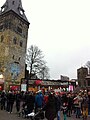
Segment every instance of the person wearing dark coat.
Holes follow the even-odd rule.
[[[60,114],[61,106],[62,102],[61,104],[61,98],[60,93],[57,93],[55,97],[56,97],[56,104],[57,116],[57,120],[60,120]]]
[[[35,99],[35,98],[32,92],[28,93],[28,95],[26,97],[26,101],[25,105],[27,106],[27,114],[31,113],[34,109]]]
[[[16,104],[16,109],[18,113],[20,111],[20,107],[21,97],[22,99],[21,95],[19,91],[18,90],[15,96]]]
[[[12,113],[13,105],[15,100],[15,96],[13,92],[12,91],[8,91],[10,92],[7,94],[8,105],[8,109],[6,110],[10,113]]]
[[[5,107],[6,97],[6,95],[4,91],[1,93],[1,110],[3,110],[4,109],[5,111]]]
[[[48,120],[54,120],[54,119],[57,115],[57,108],[56,99],[54,95],[52,94],[54,93],[51,93],[48,98],[48,101],[45,107],[45,116],[47,119]]]
[[[73,102],[73,98],[72,100],[71,94],[68,94],[68,101],[67,105],[68,103],[67,108],[68,108],[67,115],[69,117],[71,117],[71,113]]]

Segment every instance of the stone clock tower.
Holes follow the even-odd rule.
[[[0,16],[0,74],[3,74],[6,85],[6,87],[10,85],[11,84],[20,84],[20,80],[25,77],[25,56],[26,52],[27,42],[28,33],[29,23],[25,15],[24,10],[22,6],[21,0],[6,0],[5,4],[1,7]]]

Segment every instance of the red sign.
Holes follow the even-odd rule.
[[[37,85],[41,85],[42,84],[42,80],[36,80],[35,83]]]
[[[10,86],[10,89],[13,90],[19,90],[19,86]]]
[[[2,86],[0,86],[0,92],[2,90]]]

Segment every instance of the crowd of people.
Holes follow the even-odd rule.
[[[36,92],[31,91],[29,92],[11,91],[8,92],[2,91],[0,95],[0,104],[1,110],[4,110],[8,112],[8,113],[12,113],[13,111],[13,105],[14,107],[15,105],[16,109],[14,108],[19,116],[22,110],[25,118],[28,118],[28,114],[34,112],[36,116],[36,113],[38,117],[35,118],[35,120],[45,119],[44,118],[44,117],[48,120],[54,120],[54,118],[57,118],[57,120],[60,120],[61,116],[61,111],[63,114],[63,119],[66,120],[67,120],[67,117],[71,117],[72,114],[75,114],[76,118],[78,118],[82,117],[83,120],[87,120],[88,115],[90,115],[90,92],[85,90],[80,91],[77,93],[71,92],[67,92],[64,94],[59,93],[61,92],[56,93],[53,91],[49,91],[45,93],[40,90]],[[32,120],[32,117],[31,118]]]

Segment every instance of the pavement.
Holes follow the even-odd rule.
[[[0,110],[0,120],[28,120],[27,118],[18,117],[18,114],[16,114],[16,111],[14,110],[13,113],[10,114],[10,113],[7,112],[7,111],[4,110]],[[77,118],[75,117],[75,114],[71,115],[71,117],[67,117],[67,120],[83,120],[82,116],[81,118]],[[61,120],[63,120],[63,115],[61,111]],[[88,119],[87,120],[90,120],[90,117],[88,116]],[[47,120],[46,118],[44,120]],[[57,118],[54,119],[57,120]],[[15,107],[14,107],[15,108]],[[29,120],[30,120],[30,119]]]

